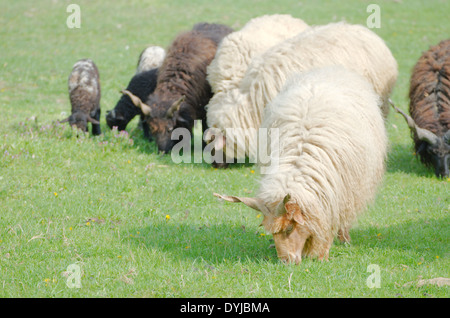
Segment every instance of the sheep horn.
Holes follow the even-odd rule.
[[[240,202],[244,203],[247,206],[253,209],[261,212],[266,215],[270,214],[269,210],[268,209],[262,201],[261,199],[257,198],[242,197],[230,196],[222,195],[215,193],[212,194],[217,197],[226,201],[235,203]]]
[[[443,140],[447,142],[446,143],[450,144],[450,130],[446,132],[443,137],[445,139]]]
[[[406,120],[409,127],[414,131],[415,131],[419,139],[420,140],[425,141],[431,145],[435,145],[438,141],[438,137],[433,133],[429,130],[418,127],[412,118],[407,114],[395,106],[391,100],[389,98],[389,102],[396,112],[400,113],[405,119]]]
[[[179,98],[179,99],[174,102],[168,110],[166,114],[166,118],[172,118],[175,112],[178,111],[182,103],[185,99],[185,97],[184,95]]]
[[[129,96],[134,105],[141,109],[141,110],[144,115],[151,116],[151,112],[152,110],[150,106],[144,103],[143,103],[141,99],[130,92],[131,91],[126,90],[122,90],[121,93],[125,95]]]
[[[281,216],[285,214],[286,212],[286,208],[285,206],[286,204],[291,198],[290,194],[287,194],[282,201],[280,201],[275,210],[276,217],[277,216]]]
[[[97,125],[101,124],[100,123],[98,120],[91,118],[93,117],[88,116],[87,119],[87,121]]]

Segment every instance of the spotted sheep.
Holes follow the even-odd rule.
[[[71,126],[75,126],[82,131],[87,132],[87,124],[89,121],[92,125],[92,135],[101,135],[100,120],[100,113],[101,115],[100,102],[101,94],[99,72],[97,67],[93,61],[89,59],[81,59],[74,64],[71,74],[69,75],[68,82],[69,95],[71,106],[71,115],[67,118],[61,121],[61,123],[68,122]]]

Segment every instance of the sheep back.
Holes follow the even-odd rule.
[[[208,67],[208,80],[214,93],[227,90],[233,87],[237,87],[245,73],[252,58],[262,53],[269,48],[276,44],[305,30],[308,26],[305,22],[286,14],[274,14],[254,18],[247,22],[241,30],[231,33],[224,38],[218,47],[216,55]]]

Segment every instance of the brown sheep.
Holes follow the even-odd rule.
[[[434,167],[436,176],[441,178],[449,176],[450,155],[450,39],[439,42],[439,45],[433,46],[420,57],[412,72],[410,83],[409,100],[410,98],[409,110],[410,116],[396,108],[406,119],[409,127],[410,127],[416,153],[419,157],[422,163],[430,167]]]
[[[159,69],[155,91],[149,96],[145,103],[139,98],[126,90],[122,92],[128,95],[136,106],[141,109],[149,126],[151,133],[155,138],[159,151],[169,152],[177,141],[171,139],[171,134],[174,129],[180,127],[187,128],[191,133],[195,119],[202,120],[204,130],[206,130],[206,114],[205,107],[212,95],[211,88],[206,78],[206,69],[215,55],[218,45],[224,36],[230,33],[232,29],[224,25],[217,24],[199,23],[190,31],[178,35],[168,49],[162,65]]]

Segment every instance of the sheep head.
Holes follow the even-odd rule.
[[[291,198],[289,193],[281,201],[270,204],[265,204],[261,198],[256,198],[229,196],[214,193],[215,196],[226,201],[236,203],[240,202],[255,210],[262,212],[264,219],[262,223],[266,229],[271,232],[273,236],[278,257],[285,263],[291,263],[300,264],[302,257],[302,252],[306,242],[311,235],[305,223],[304,216],[298,204]]]
[[[61,121],[60,122],[60,123],[69,122],[69,126],[74,126],[78,129],[82,130],[83,132],[87,132],[87,122],[92,122],[90,123],[99,125],[100,123],[99,121],[93,118],[88,114],[86,114],[82,112],[74,112],[67,118]]]
[[[135,106],[141,109],[142,113],[144,114],[152,135],[155,139],[159,151],[167,153],[171,151],[176,141],[171,139],[172,131],[177,127],[183,126],[186,121],[183,117],[180,116],[180,110],[185,100],[185,96],[182,96],[174,101],[162,101],[149,99],[151,106],[141,101],[141,99],[125,89],[122,93],[128,95]]]
[[[450,129],[442,136],[438,136],[432,132],[426,129],[418,127],[414,120],[407,114],[398,108],[390,101],[393,108],[404,117],[411,131],[416,134],[418,139],[423,142],[421,147],[419,148],[418,152],[426,152],[431,159],[434,167],[436,176],[442,178],[449,176],[450,156]]]

